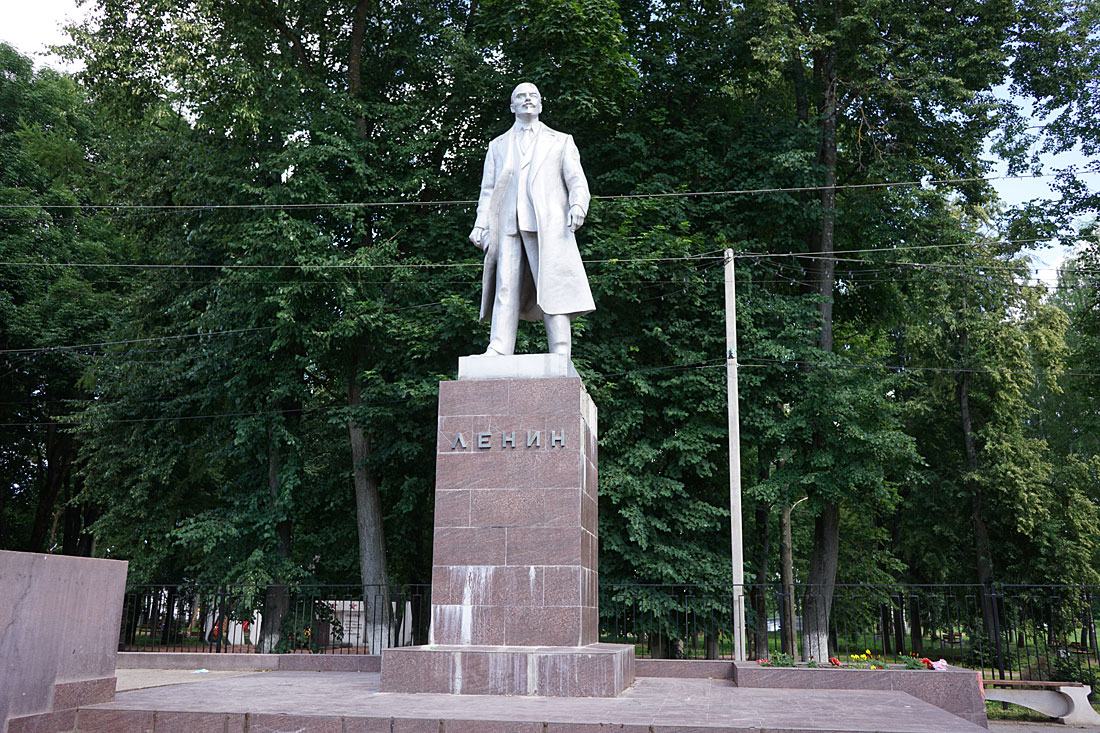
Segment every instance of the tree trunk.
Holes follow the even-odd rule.
[[[919,599],[916,595],[910,597],[909,601],[910,635],[910,648],[911,652],[919,656],[923,656],[923,633]]]
[[[833,300],[835,273],[834,253],[837,149],[837,98],[836,49],[830,46],[819,53],[815,71],[819,71],[823,82],[822,131],[819,159],[825,171],[825,187],[821,193],[822,215],[817,278],[821,324],[818,346],[823,352],[832,352],[834,343],[833,326]],[[804,607],[805,653],[819,662],[829,658],[828,629],[838,559],[839,539],[839,504],[827,501],[816,519],[808,588]],[[824,438],[818,431],[814,433],[811,450],[818,451],[826,449]],[[838,27],[840,11],[839,2],[834,2],[834,16]]]
[[[64,521],[62,544],[62,554],[83,557],[92,557],[95,549],[95,536],[87,530],[97,517],[97,511],[95,507],[87,503],[77,503],[65,505],[62,514]]]
[[[178,589],[174,586],[168,586],[164,618],[160,638],[160,644],[167,646],[173,642],[178,634],[179,628],[179,624],[176,618],[176,610],[178,594]],[[173,634],[174,627],[177,633]]]
[[[70,504],[63,507],[63,532],[61,553],[65,555],[79,555],[79,544],[82,522],[80,506]]]
[[[806,655],[819,663],[829,658],[829,621],[837,567],[839,540],[839,504],[827,503],[815,520],[814,551],[810,564],[809,583],[806,593],[803,608],[804,646]]]
[[[148,616],[149,634],[148,644],[151,646],[156,643],[156,630],[160,615],[160,608],[161,596],[159,588],[153,588]]]
[[[272,653],[280,640],[283,619],[289,607],[289,595],[286,586],[278,581],[271,584],[266,589],[258,653]],[[281,452],[278,440],[272,431],[270,446],[268,472],[269,493],[273,505],[277,502],[281,488],[279,475]],[[285,558],[290,556],[291,544],[291,524],[289,518],[276,523],[277,552]],[[226,629],[220,627],[220,632],[224,641]],[[223,622],[223,627],[228,625]]]
[[[377,479],[367,466],[372,449],[370,436],[355,419],[348,422],[353,464],[353,481],[356,503],[356,515],[358,532],[361,582],[363,586],[365,620],[370,652],[376,654],[391,645],[391,616],[382,517],[382,509]],[[363,404],[358,378],[361,364],[357,361],[349,380],[349,405],[354,408]]]
[[[793,564],[793,548],[791,522],[791,514],[793,507],[783,502],[780,518],[781,541],[780,550],[781,567],[780,571],[782,591],[781,596],[781,645],[782,651],[795,657],[797,661],[802,661],[799,652],[796,634],[796,618]]]
[[[53,547],[56,541],[58,525],[64,508],[59,506],[55,510],[51,522],[48,541],[47,542],[47,546]]]
[[[900,593],[894,597],[892,602],[893,610],[893,631],[895,646],[899,654],[903,654],[905,650],[904,641],[904,610],[903,597]]]
[[[757,504],[754,515],[757,540],[755,544],[757,553],[755,565],[756,577],[754,584],[749,589],[749,601],[755,617],[753,640],[753,656],[760,659],[769,656],[768,618],[766,604],[766,587],[770,550],[770,506]]]
[[[124,621],[123,642],[124,647],[134,644],[140,617],[144,603],[144,596],[140,596],[136,591],[131,593],[126,593],[124,597],[123,616]],[[120,651],[127,650],[120,647]]]
[[[1092,612],[1092,607],[1090,603],[1087,612],[1087,616],[1088,620],[1087,624],[1088,638],[1090,643],[1091,649],[1095,651],[1099,649],[1097,635],[1097,625]]]
[[[281,638],[281,628],[283,620],[289,610],[290,602],[289,593],[286,585],[275,583],[267,585],[264,602],[260,635],[256,653],[273,653]],[[221,615],[222,606],[219,602],[215,609],[216,615],[216,623],[220,624],[219,631],[224,645],[226,638],[226,633],[228,624]]]
[[[993,610],[988,585],[992,582],[993,570],[990,539],[987,526],[982,516],[981,490],[975,479],[978,468],[976,456],[976,443],[973,431],[969,401],[969,373],[963,372],[958,375],[957,389],[963,438],[966,456],[967,474],[965,482],[971,496],[971,518],[974,535],[975,559],[975,568],[978,583],[988,589],[981,594],[983,618],[987,634],[991,637],[995,632],[993,618]],[[968,335],[964,329],[960,337],[960,345],[965,353]]]
[[[27,550],[31,552],[46,552],[50,549],[46,544],[61,489],[70,475],[75,452],[72,437],[57,430],[56,425],[52,424],[47,428],[45,458],[46,468],[44,479],[41,483],[35,515]]]
[[[673,659],[677,658],[676,652],[677,646],[665,633],[652,633],[648,635],[648,647],[651,659]]]
[[[720,650],[719,637],[714,633],[708,632],[704,634],[704,647],[705,659],[710,660],[717,660],[720,656]]]
[[[95,549],[95,537],[89,529],[98,517],[99,509],[95,504],[77,501],[82,491],[82,477],[70,470],[65,482],[61,500],[51,525],[51,547],[56,547],[54,540],[58,516],[63,520],[62,554],[83,557],[92,557]]]
[[[365,630],[369,652],[377,654],[392,643],[392,613],[387,575],[382,510],[378,481],[367,465],[372,452],[371,436],[354,418],[348,422],[353,468],[353,487],[355,496],[361,582],[363,587]],[[357,105],[363,101],[363,68],[362,57],[366,34],[367,0],[360,0],[356,5],[352,23],[348,61],[348,92]],[[365,346],[352,362],[348,383],[349,406],[354,408],[363,405],[359,376],[367,361],[370,346]],[[361,139],[368,137],[367,119],[360,113],[355,120],[357,136]],[[373,228],[368,221],[360,247],[367,248],[373,245]]]
[[[975,544],[977,580],[982,585],[991,582],[993,571],[988,529],[982,516],[981,494],[980,488],[973,479],[977,471],[976,448],[972,425],[969,401],[969,387],[970,375],[964,372],[959,375],[958,384],[958,395],[962,430],[966,455],[968,476],[966,482],[971,494],[971,510]],[[966,336],[965,332],[962,338],[965,346]]]

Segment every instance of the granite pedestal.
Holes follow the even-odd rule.
[[[460,380],[440,383],[430,645],[383,650],[381,684],[382,691],[563,696],[615,696],[634,681],[633,646],[598,644],[597,443],[596,409],[568,360],[554,355],[539,357],[472,357],[461,361]]]

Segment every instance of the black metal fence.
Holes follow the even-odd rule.
[[[426,643],[430,611],[428,585],[395,586],[327,585],[262,586],[244,585],[144,585],[128,587],[124,602],[119,651],[247,653],[260,652],[291,653],[295,652],[369,654],[386,647]]]
[[[891,664],[910,656],[945,660],[954,665],[980,670],[989,678],[1076,681],[1096,686],[1100,681],[1100,651],[1097,644],[1097,617],[1100,613],[1100,586],[946,585],[912,585],[898,586],[838,585],[834,587],[828,633],[830,654],[842,663],[867,652]],[[638,656],[725,659],[733,659],[734,595],[732,586],[678,585],[602,585],[600,589],[601,639],[634,644]],[[805,663],[808,659],[802,615],[806,597],[813,588],[799,584],[786,592],[778,585],[744,586],[747,658],[756,659],[786,653]]]
[[[1100,586],[944,585],[870,586],[837,585],[834,589],[828,633],[830,654],[845,662],[851,655],[869,652],[890,663],[912,654],[983,671],[986,677],[1100,683],[1100,651],[1097,644],[1097,617],[1100,613]],[[244,586],[157,585],[129,587],[124,605],[119,648],[126,651],[271,652],[370,654],[387,647],[427,643],[430,618],[430,585],[410,585],[393,587],[346,585]],[[734,589],[728,585],[605,585],[600,586],[600,634],[603,641],[634,644],[640,657],[733,659]],[[747,653],[752,660],[782,652],[807,662],[803,609],[809,587],[798,585],[786,592],[778,585],[744,586]]]

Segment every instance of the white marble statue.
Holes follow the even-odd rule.
[[[542,110],[542,97],[534,84],[520,83],[511,94],[510,108],[516,119],[511,129],[491,142],[486,156],[475,225],[468,238],[485,252],[480,320],[491,320],[491,334],[486,356],[513,355],[519,320],[544,320],[550,353],[571,356],[571,319],[594,310],[594,303],[574,234],[584,221],[591,198],[573,137],[549,128],[537,120]]]

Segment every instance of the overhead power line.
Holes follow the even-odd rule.
[[[992,263],[987,264],[934,262],[921,262],[890,260],[868,262],[873,265],[891,265],[897,267],[920,269],[963,269],[976,271],[991,270],[1018,270],[1022,268],[1035,272],[1057,272],[1070,271],[1078,273],[1091,273],[1100,271],[1086,268],[1038,267],[1031,267],[1024,262],[1017,265]],[[848,262],[863,263],[867,261],[854,258],[806,255],[807,257],[838,262]]]
[[[407,200],[338,202],[223,204],[0,204],[0,209],[19,209],[142,211],[262,210],[305,210],[404,207],[428,207],[467,206],[477,204],[478,200]],[[983,176],[872,183],[783,187],[697,191],[653,192],[649,193],[596,195],[592,199],[609,201],[660,198],[678,198],[816,192],[828,190],[849,190],[936,186],[1004,180],[1018,180],[1056,177],[1065,171],[1058,171],[1051,173],[1043,173],[991,176]],[[1080,173],[1096,173],[1100,170],[1087,168]]]
[[[52,267],[142,269],[191,269],[246,270],[300,269],[306,271],[337,270],[362,270],[385,269],[389,270],[481,267],[483,262],[417,263],[354,264],[350,263],[322,264],[297,263],[293,264],[194,263],[87,263],[32,261],[2,261],[0,266],[21,267]],[[998,244],[1031,244],[1050,240],[1052,238],[1003,238],[938,244],[900,245],[888,247],[833,250],[829,255],[809,252],[757,252],[745,251],[735,252],[734,257],[738,259],[794,258],[823,260],[838,259],[837,255],[973,247]],[[646,262],[667,262],[718,259],[723,259],[718,249],[695,254],[672,257],[586,259],[584,264],[612,264]],[[938,263],[898,263],[931,266]],[[1055,270],[1060,268],[1032,268],[1038,270]]]
[[[739,362],[739,366],[755,366],[760,367],[778,365],[784,365],[797,367],[808,366],[830,368],[859,369],[879,369],[898,373],[913,372],[929,372],[983,374],[1011,374],[1041,377],[1054,376],[1073,376],[1100,377],[1100,372],[1072,371],[1045,371],[1002,369],[981,369],[950,367],[895,365],[868,363],[813,361],[798,359],[774,359],[759,357],[746,357],[747,361],[763,363],[749,364]]]
[[[192,264],[166,263],[82,263],[10,261],[0,262],[0,266],[72,267],[93,268],[186,269],[264,270],[277,269],[329,270],[412,269],[425,268],[450,268],[483,267],[483,262],[427,263],[397,263],[368,265],[364,264]],[[713,250],[702,254],[673,257],[625,258],[591,259],[583,261],[587,264],[610,264],[644,262],[663,262],[714,259],[723,259],[720,255],[711,254],[721,250]]]
[[[0,354],[36,354],[114,346],[272,330],[276,326],[268,326],[150,337],[146,338],[15,349],[0,349]],[[981,265],[950,263],[931,263],[888,261],[866,263],[862,260],[806,254],[783,254],[776,257],[797,257],[890,266],[894,268],[927,269],[947,268],[955,271],[959,269],[1016,271],[1019,266],[1005,265]],[[887,266],[837,272],[838,281],[850,283],[878,282],[877,275],[889,272]],[[688,257],[609,260],[590,260],[589,262],[611,262],[709,260],[722,260],[719,256],[711,257],[709,252]],[[277,280],[273,281],[258,281],[258,284],[291,284],[341,286],[354,283],[301,280]],[[632,280],[621,282],[640,285],[680,284],[686,286],[699,284],[683,280]],[[775,271],[783,280],[767,280],[753,279],[755,283],[787,282],[802,285],[811,285],[809,281],[787,276]],[[443,306],[439,300],[432,302],[397,308],[393,312]],[[393,285],[438,285],[438,282],[410,282],[370,281],[370,283]],[[445,284],[476,285],[479,281],[474,280],[445,281]],[[218,282],[214,280],[177,280],[173,282],[204,284]],[[1073,274],[1090,274],[1099,271],[1088,269],[1072,269]],[[936,247],[941,245],[918,245],[896,249],[919,249]],[[839,250],[837,254],[889,250]],[[678,288],[654,297],[674,296]],[[714,267],[716,263],[691,272],[695,274]],[[795,266],[772,263],[773,267],[790,268]],[[1070,271],[1060,268],[1034,268],[1042,270]],[[961,280],[980,282],[985,280],[965,277]],[[743,254],[735,256],[754,258],[757,254]],[[123,282],[115,280],[106,282]]]
[[[272,330],[275,326],[268,326],[196,333],[171,335],[136,339],[89,343],[84,344],[18,349],[6,349],[0,350],[0,354],[21,354],[42,353],[100,347],[142,343],[157,341],[205,337],[250,332]]]
[[[93,424],[123,424],[161,422],[173,422],[206,419],[244,417],[276,416],[283,414],[302,414],[312,412],[378,406],[408,402],[415,398],[408,397],[394,400],[371,402],[353,406],[345,404],[286,409],[186,415],[176,415],[141,418],[93,419],[71,422],[54,421],[44,422],[0,423],[0,427],[74,427]]]
[[[831,254],[875,253],[908,250],[918,250],[971,247],[1000,244],[1030,244],[1049,241],[1055,237],[1046,237],[1042,238],[1000,238],[939,244],[901,245],[887,247],[854,249],[833,250]],[[740,251],[735,251],[734,258],[781,258],[788,257],[811,258],[824,258],[827,256],[814,253],[800,253],[796,252],[784,253],[763,253]]]
[[[1100,377],[1100,372],[1072,371],[1042,371],[1003,369],[975,369],[948,367],[905,366],[864,363],[814,361],[798,359],[776,359],[761,357],[746,357],[738,366],[745,368],[773,368],[777,366],[807,367],[842,369],[872,369],[899,372],[928,372],[986,374],[1014,374],[1030,376],[1069,376]],[[210,413],[133,418],[91,419],[78,422],[50,421],[0,423],[0,427],[73,427],[91,424],[124,424],[187,421],[201,419],[271,416],[289,413],[303,413],[395,404],[412,401],[413,396],[399,399],[367,403],[357,406],[342,404],[280,410]],[[706,370],[726,367],[726,357],[606,373],[582,371],[592,377],[609,378],[640,374],[675,371]],[[25,402],[0,404],[26,404]]]
[[[167,422],[222,418],[272,416],[289,413],[303,413],[395,404],[412,401],[414,397],[407,397],[402,399],[367,403],[355,406],[342,404],[284,410],[197,414],[193,415],[173,415],[153,417],[106,419],[101,420],[93,419],[77,422],[51,421],[0,423],[0,428],[7,427],[73,427],[90,424],[121,424]],[[639,373],[693,369],[700,369],[718,362],[725,362],[724,358],[656,367],[642,368],[607,374],[596,373],[592,376],[616,377]],[[1,404],[25,404],[21,402]]]

